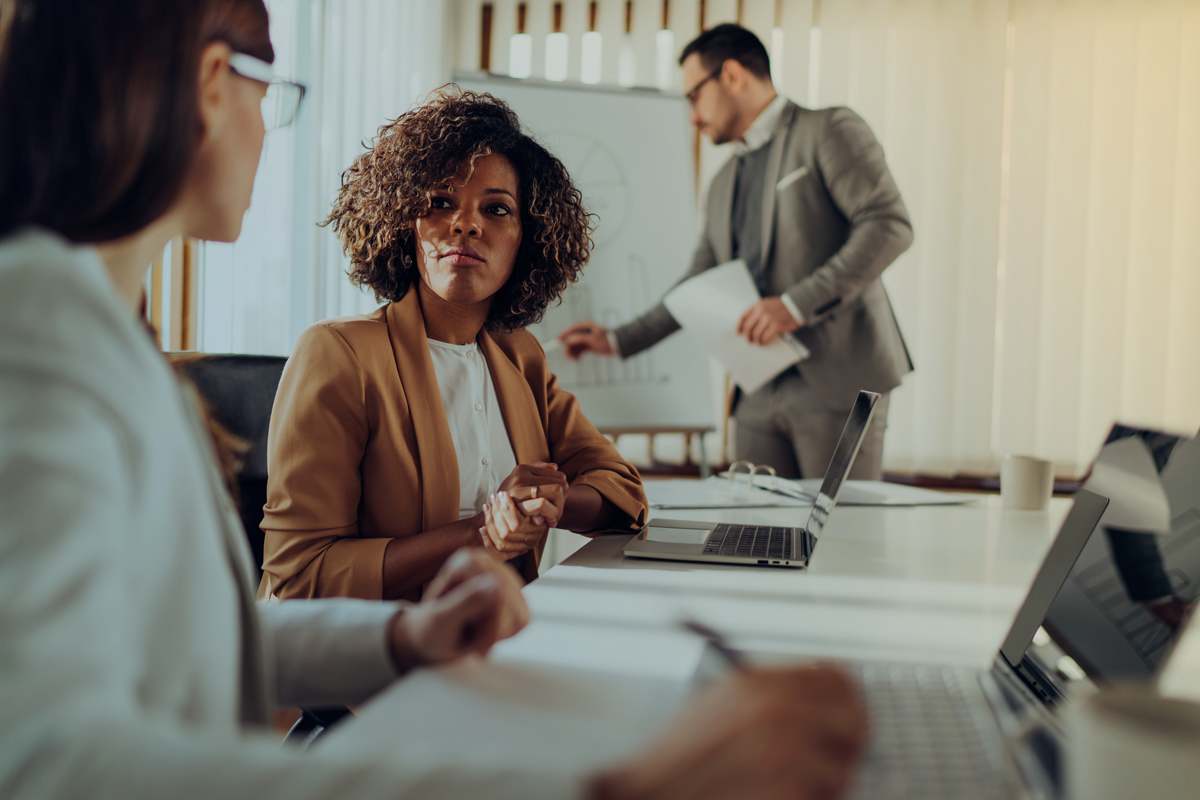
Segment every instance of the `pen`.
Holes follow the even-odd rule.
[[[739,671],[747,669],[746,659],[743,653],[730,645],[723,635],[695,619],[687,618],[680,622],[684,628],[706,640],[713,648],[727,663],[732,668]]]

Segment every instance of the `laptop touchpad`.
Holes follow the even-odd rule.
[[[691,529],[685,528],[674,528],[649,526],[646,533],[646,540],[651,541],[684,544],[704,544],[712,528]]]

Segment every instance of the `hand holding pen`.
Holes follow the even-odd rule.
[[[769,798],[831,798],[841,796],[849,787],[867,739],[866,716],[851,679],[842,670],[826,665],[765,669],[753,668],[719,633],[700,623],[689,621],[684,626],[702,636],[738,671],[733,677],[701,693],[693,705],[681,715],[656,745],[630,765],[599,776],[594,784],[593,798],[703,798],[710,800]]]
[[[616,355],[609,340],[609,331],[591,320],[575,324],[560,333],[555,340],[563,349],[569,359],[576,360],[589,351],[598,355],[609,356]]]

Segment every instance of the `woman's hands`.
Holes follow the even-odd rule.
[[[708,691],[697,703],[681,715],[656,745],[632,762],[594,778],[591,787],[591,800],[731,800],[836,798],[846,792],[866,742],[866,714],[850,679],[840,670],[827,666],[811,667],[748,671]]]
[[[527,624],[531,615],[521,593],[521,585],[512,569],[474,548],[462,548],[451,556],[426,589],[420,603],[397,612],[392,618],[389,627],[389,644],[394,663],[401,670],[448,661],[470,654],[486,654],[494,643],[515,634]]]
[[[536,462],[528,465],[518,465],[498,488],[514,499],[522,513],[550,527],[554,527],[564,513],[569,485],[565,474],[559,471],[557,465],[549,462]]]
[[[557,465],[545,462],[536,462],[528,465],[518,465],[484,507],[484,526],[479,529],[485,548],[495,556],[506,561],[532,549],[561,518],[565,508],[568,486],[566,476],[557,470]]]

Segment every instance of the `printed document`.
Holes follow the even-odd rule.
[[[744,261],[737,259],[705,271],[679,285],[666,295],[664,302],[674,319],[714,357],[718,359],[743,391],[752,393],[789,367],[808,356],[808,351],[792,337],[778,339],[766,346],[752,344],[736,332],[741,315],[761,298]]]

